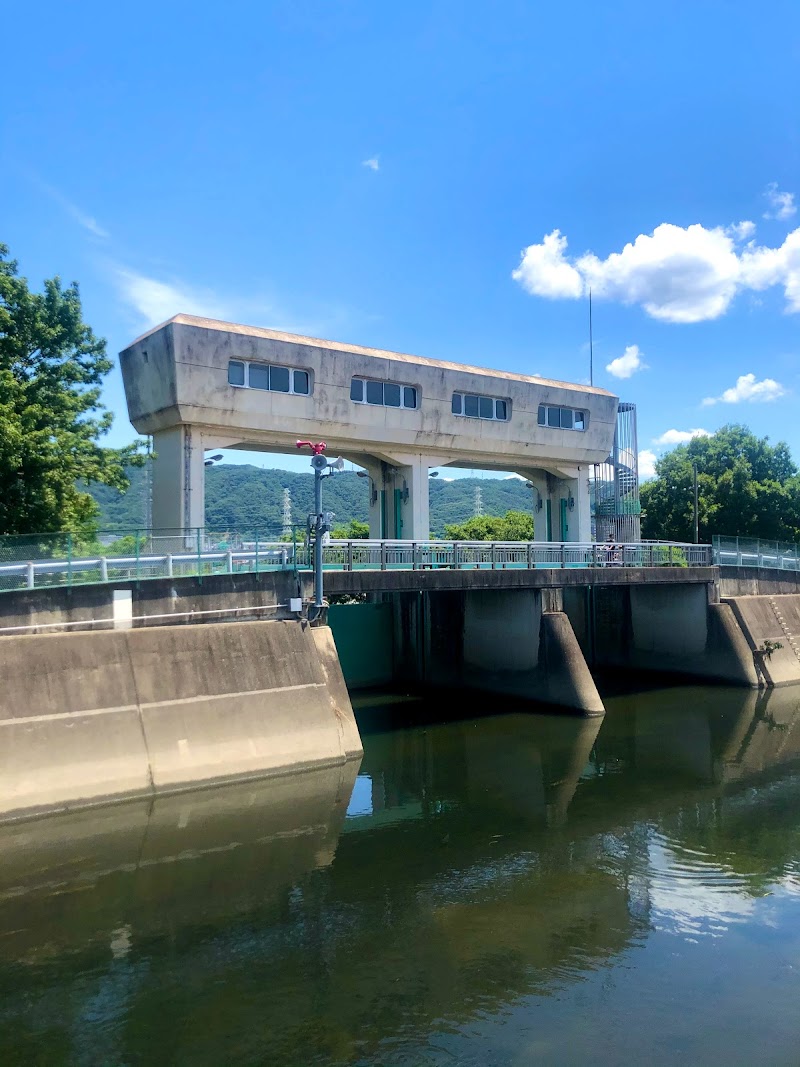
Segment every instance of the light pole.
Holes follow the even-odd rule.
[[[322,512],[322,478],[331,475],[336,471],[341,471],[344,467],[344,461],[341,457],[330,463],[324,454],[326,442],[296,441],[297,449],[308,447],[312,450],[311,464],[315,475],[314,492],[314,514],[308,516],[308,530],[310,535],[313,529],[314,539],[313,571],[314,577],[314,614],[311,621],[318,619],[324,606],[323,593],[323,573],[322,540],[325,533],[329,532],[334,516],[332,512]]]
[[[698,488],[698,470],[696,460],[693,465],[693,519],[694,543],[699,545],[699,511]]]

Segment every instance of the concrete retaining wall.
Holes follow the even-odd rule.
[[[800,594],[771,596],[748,596],[728,598],[725,603],[732,611],[746,640],[757,671],[761,676],[761,683],[770,686],[779,686],[800,683]],[[781,644],[781,648],[768,655],[762,651],[767,641]]]
[[[263,618],[268,607],[270,618],[290,618],[286,605],[290,597],[299,596],[298,581],[303,595],[310,595],[309,575],[296,575],[291,571],[265,571],[258,573],[226,574],[198,577],[148,579],[101,585],[80,585],[5,592],[0,595],[0,632],[28,632],[67,624],[70,630],[98,630],[130,628],[119,608],[127,606],[127,618],[133,617],[133,627],[224,621],[248,617]]]
[[[274,774],[296,769],[340,763],[361,755],[360,741],[330,632],[326,627],[316,631],[294,620],[0,638],[0,670],[4,682],[0,695],[0,817],[71,808],[120,797],[186,789],[198,784]]]
[[[772,570],[753,567],[725,567],[719,568],[719,577],[718,584],[721,598],[740,596],[763,595],[774,595],[800,593],[800,573],[784,570]]]

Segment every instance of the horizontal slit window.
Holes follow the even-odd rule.
[[[308,396],[311,392],[311,374],[307,371],[273,364],[259,363],[250,363],[239,360],[230,360],[228,366],[228,381],[230,385],[247,388]]]
[[[452,393],[451,409],[453,414],[471,418],[479,418],[491,421],[507,421],[509,417],[509,402],[485,395]]]
[[[538,425],[543,426],[581,431],[585,431],[587,424],[587,416],[585,411],[575,410],[570,408],[547,405],[540,405],[538,411]]]
[[[391,382],[358,378],[353,378],[351,382],[350,395],[351,400],[357,403],[365,403],[371,405],[397,408],[414,409],[418,408],[418,395],[416,387],[409,386]]]

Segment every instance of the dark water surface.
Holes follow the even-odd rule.
[[[687,686],[608,698],[609,713],[602,721],[530,715],[488,698],[482,716],[437,724],[435,708],[418,703],[359,708],[366,748],[362,765],[127,805],[0,830],[0,1065],[426,1065],[797,1065],[800,1061],[800,690],[763,694]]]

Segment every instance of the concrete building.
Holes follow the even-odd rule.
[[[204,526],[204,458],[208,449],[231,448],[278,453],[294,452],[297,439],[325,440],[330,455],[340,455],[367,469],[370,480],[370,530],[373,537],[423,540],[429,537],[428,480],[431,468],[450,466],[517,472],[532,484],[537,541],[589,541],[591,537],[589,469],[607,459],[613,446],[619,398],[602,389],[180,315],[135,340],[120,356],[130,418],[138,432],[152,435],[158,458],[154,464],[152,522],[156,529],[185,529]]]

